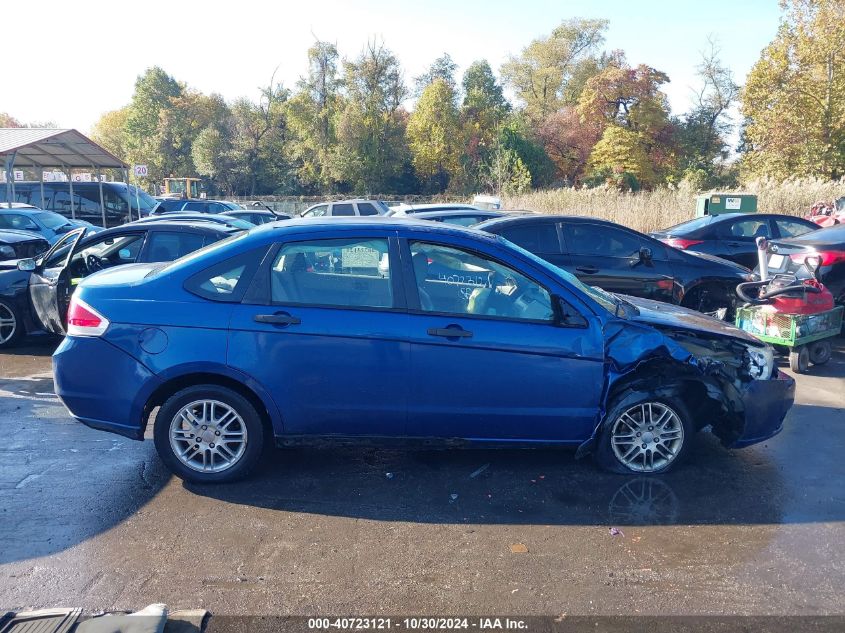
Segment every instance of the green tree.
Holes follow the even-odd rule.
[[[517,57],[511,56],[501,69],[503,80],[511,86],[524,107],[526,114],[533,120],[538,121],[566,105],[572,105],[579,99],[580,93],[588,77],[598,71],[602,64],[599,53],[609,21],[576,18],[562,22],[549,36],[534,40]]]
[[[792,176],[812,175],[836,179],[845,174],[845,4],[840,0],[781,0],[783,16],[775,39],[763,50],[760,58],[750,72],[741,96],[741,110],[746,119],[742,172],[745,177],[769,176],[782,179]]]
[[[125,126],[126,133],[125,146],[128,162],[147,164],[149,169],[149,181],[159,182],[172,171],[167,156],[159,154],[162,147],[162,136],[159,132],[163,113],[173,107],[173,99],[182,96],[182,86],[172,77],[159,67],[152,67],[137,78],[133,95],[128,110]]]
[[[719,49],[715,41],[710,37],[707,49],[702,52],[702,59],[697,69],[700,86],[694,93],[692,109],[676,123],[679,156],[678,165],[680,175],[699,189],[705,189],[721,185],[723,174],[726,170],[724,162],[729,155],[728,138],[734,128],[728,111],[734,104],[739,94],[739,86],[735,83],[732,72],[719,58]]]
[[[299,81],[296,94],[288,101],[287,110],[288,122],[292,137],[290,145],[291,155],[296,165],[297,177],[301,188],[311,193],[328,192],[336,188],[336,184],[331,174],[331,155],[337,143],[336,125],[338,112],[342,109],[343,103],[340,93],[341,83],[338,70],[339,55],[334,44],[319,41],[308,50],[308,74]]]
[[[332,173],[334,178],[358,193],[389,193],[396,190],[398,181],[404,172],[409,158],[404,134],[408,116],[400,106],[406,95],[400,64],[395,56],[382,45],[371,42],[355,61],[345,63],[343,84],[346,92],[345,108],[339,113],[337,126],[338,142],[332,154]]]
[[[409,118],[407,129],[407,137],[414,167],[420,180],[430,191],[440,192],[446,189],[450,179],[458,171],[463,144],[458,111],[455,105],[454,89],[443,78],[437,78],[423,90],[418,102],[416,108]]]
[[[668,98],[661,88],[669,79],[666,74],[646,65],[629,66],[622,51],[615,51],[604,69],[598,74],[588,80],[579,99],[577,110],[584,125],[588,126],[605,141],[609,128],[624,129],[632,133],[623,135],[615,130],[609,133],[611,138],[624,139],[627,144],[638,142],[642,147],[635,152],[637,164],[644,155],[650,163],[647,169],[641,164],[637,177],[640,183],[649,186],[655,185],[661,177],[674,169],[676,160],[675,131],[669,117]],[[605,144],[602,153],[608,155],[610,148]],[[594,166],[598,163],[592,160]]]
[[[638,189],[640,185],[655,185],[656,177],[652,162],[645,149],[645,144],[641,133],[626,127],[614,124],[607,127],[599,141],[595,145],[589,158],[589,162],[593,177],[622,189]]]
[[[482,169],[496,149],[500,128],[512,108],[504,96],[502,87],[498,84],[489,63],[484,59],[472,63],[464,73],[462,84],[464,97],[460,112],[460,118],[464,147],[462,169],[458,175],[460,180],[457,188],[468,191],[477,190],[483,186]]]
[[[414,93],[418,98],[428,86],[439,79],[447,83],[454,93],[456,89],[455,72],[457,69],[457,65],[448,53],[444,53],[442,56],[435,60],[426,72],[414,79],[415,87]]]
[[[128,156],[126,124],[129,114],[129,107],[124,108],[104,113],[93,126],[91,133],[91,138],[116,156],[128,162]]]

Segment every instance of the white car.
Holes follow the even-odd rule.
[[[391,207],[391,216],[408,216],[423,212],[462,211],[477,211],[484,210],[472,205],[456,203],[431,203],[427,204],[401,204],[395,207]]]
[[[315,204],[301,213],[299,217],[320,217],[365,216],[388,215],[388,208],[384,203],[378,200],[354,199]]]

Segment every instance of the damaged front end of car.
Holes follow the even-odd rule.
[[[785,417],[794,402],[795,381],[776,367],[771,347],[738,330],[717,321],[675,306],[665,307],[640,300],[635,304],[640,310],[634,318],[610,320],[605,327],[605,381],[601,408],[592,437],[579,447],[579,455],[591,452],[606,420],[607,405],[626,391],[643,392],[653,396],[670,395],[682,398],[694,417],[697,430],[709,427],[727,448],[742,448],[765,440],[780,432]]]

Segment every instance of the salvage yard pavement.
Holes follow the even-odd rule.
[[[780,436],[741,452],[724,450],[710,434],[702,433],[691,459],[675,472],[654,478],[601,473],[589,460],[576,461],[572,452],[545,450],[433,450],[289,449],[271,454],[248,481],[218,486],[196,486],[171,477],[160,464],[152,445],[92,431],[71,419],[53,393],[49,356],[56,342],[42,339],[0,358],[0,606],[10,609],[68,606],[96,609],[133,609],[164,601],[172,608],[207,609],[216,614],[395,614],[504,613],[537,614],[821,614],[845,612],[841,580],[845,577],[845,459],[845,339],[839,338],[833,361],[798,378],[797,401]]]

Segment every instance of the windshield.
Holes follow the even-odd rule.
[[[706,216],[677,224],[662,230],[661,232],[669,233],[688,232],[694,231],[708,225],[712,220],[714,216]]]
[[[180,258],[175,260],[164,266],[153,270],[147,275],[150,276],[182,267],[210,253],[234,243],[248,235],[249,231],[240,231],[230,236],[207,245]]]
[[[542,267],[555,276],[561,278],[588,296],[601,306],[610,312],[616,314],[618,306],[621,302],[621,300],[601,289],[594,287],[588,286],[582,282],[575,276],[563,269],[558,267],[500,236],[496,236],[498,240],[503,242],[515,249],[538,265]]]
[[[127,185],[129,194],[132,198],[132,207],[136,208],[140,205],[141,210],[148,212],[152,210],[159,203],[144,191],[132,185]]]
[[[68,225],[69,223],[65,217],[53,212],[43,212],[35,214],[35,217],[41,224],[52,230]]]
[[[824,242],[829,241],[833,242],[838,241],[845,240],[845,224],[841,224],[832,227],[824,228],[817,230],[813,230],[796,237],[790,238],[791,241],[805,241]]]

